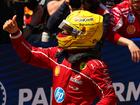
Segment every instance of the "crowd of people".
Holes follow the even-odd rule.
[[[140,51],[139,47],[131,38],[140,38],[140,0],[113,0],[59,0],[54,0],[46,2],[45,0],[37,0],[32,8],[28,6],[31,2],[27,5],[29,11],[24,14],[24,20],[25,16],[30,17],[29,21],[24,22],[24,26],[22,29],[18,26],[18,21],[16,21],[16,14],[12,18],[6,21],[3,26],[3,30],[7,31],[10,35],[11,41],[15,49],[23,61],[32,65],[44,68],[50,68],[53,72],[53,105],[58,105],[56,104],[65,105],[89,105],[98,97],[100,98],[98,103],[95,105],[117,105],[116,95],[113,88],[111,79],[108,73],[108,68],[106,64],[102,61],[100,57],[100,52],[105,39],[113,43],[122,45],[128,47],[132,57],[132,61],[136,62],[140,62]]]
[[[22,4],[21,8],[23,8],[24,12],[22,18],[20,17],[22,16],[18,16],[18,22],[20,29],[22,26],[23,34],[23,35],[32,45],[44,47],[55,46],[58,44],[56,38],[57,34],[60,30],[58,27],[59,25],[62,21],[64,19],[68,16],[68,14],[74,10],[84,9],[85,10],[102,15],[108,15],[108,17],[104,20],[109,22],[106,27],[105,26],[107,32],[111,32],[107,35],[104,35],[104,39],[106,39],[116,44],[123,45],[127,46],[129,50],[131,55],[132,61],[136,62],[140,62],[140,50],[139,48],[134,42],[131,38],[137,38],[140,36],[139,33],[140,33],[139,29],[140,25],[139,18],[139,0],[75,0],[77,1],[71,0],[29,0],[25,2],[27,3],[24,3],[24,8]],[[29,8],[30,12],[25,12],[25,8]],[[21,23],[22,21],[22,25],[21,27]],[[18,7],[17,10],[18,12]]]

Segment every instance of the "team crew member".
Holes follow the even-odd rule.
[[[112,20],[113,20],[111,28],[112,29],[114,33],[113,35],[109,35],[109,39],[115,41],[113,42],[117,43],[121,45],[125,45],[129,47],[128,48],[130,51],[132,59],[135,62],[139,62],[140,60],[140,50],[138,46],[130,39],[133,38],[139,38],[140,36],[140,5],[139,7],[140,3],[140,0],[124,0],[122,3],[118,4],[113,8],[112,7],[111,13],[112,11]]]
[[[100,15],[91,13],[87,11],[82,10],[78,10],[71,13],[59,26],[63,31],[57,35],[58,43],[58,47],[43,48],[39,48],[31,46],[24,38],[22,34],[17,25],[16,16],[6,21],[3,27],[4,30],[10,33],[10,37],[13,45],[15,49],[23,61],[32,65],[44,68],[48,68],[53,71],[53,94],[52,105],[91,105],[98,96],[99,100],[96,105],[116,105],[116,97],[110,76],[109,75],[107,65],[103,61],[99,59],[99,52],[95,48],[97,42],[101,39],[103,32],[103,17]]]

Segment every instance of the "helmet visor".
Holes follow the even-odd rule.
[[[82,31],[80,30],[78,30],[70,26],[70,23],[65,20],[63,20],[58,27],[63,30],[66,31],[69,35],[78,36],[76,35],[81,35],[82,33]]]

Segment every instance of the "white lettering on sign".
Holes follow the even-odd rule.
[[[139,83],[138,87],[136,87],[134,82],[129,82],[128,84],[128,88],[121,82],[117,82],[119,83],[113,83],[113,86],[115,90],[115,92],[119,100],[119,101],[123,102],[126,101],[130,101],[134,100],[137,101],[140,95],[140,85]],[[126,91],[126,95],[125,96],[124,91]]]
[[[31,89],[20,89],[19,92],[19,100],[18,105],[24,105],[24,103],[32,101],[32,104],[30,105],[38,105],[39,104],[44,105],[48,105],[48,102],[43,88],[38,88],[36,92],[34,97],[33,98],[33,93]]]

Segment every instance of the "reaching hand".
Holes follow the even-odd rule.
[[[138,46],[130,39],[124,37],[120,37],[117,43],[121,45],[126,45],[128,48],[131,54],[132,61],[138,63],[140,60],[140,50]]]
[[[4,30],[10,33],[11,34],[15,33],[19,30],[16,20],[16,15],[14,15],[13,18],[6,21],[3,26],[3,30]]]
[[[132,60],[135,62],[139,62],[140,60],[140,50],[138,46],[133,42],[131,43],[130,44],[129,42],[128,47],[130,51]]]

